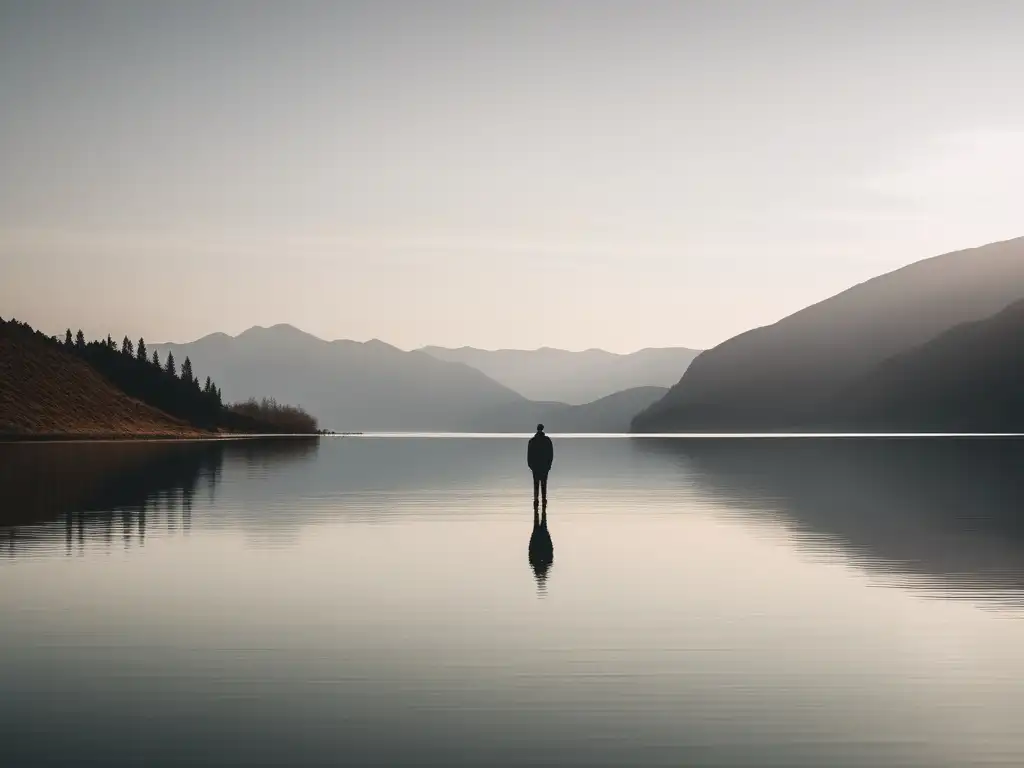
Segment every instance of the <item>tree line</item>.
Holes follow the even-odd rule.
[[[82,330],[73,333],[69,327],[62,342],[55,336],[48,336],[24,323],[11,319],[11,324],[81,358],[126,394],[201,429],[215,430],[219,428],[242,432],[313,433],[317,432],[317,420],[299,407],[280,405],[274,399],[228,405],[224,403],[220,387],[207,375],[203,381],[194,371],[189,356],[179,365],[170,351],[162,362],[157,349],[149,353],[143,337],[136,344],[126,335],[119,346],[109,334],[106,339],[87,341]]]
[[[318,426],[317,420],[300,407],[280,404],[273,398],[264,398],[260,400],[251,397],[248,401],[232,404],[231,409],[236,413],[250,417],[256,420],[275,425],[290,433],[297,434],[303,434],[317,432]]]
[[[191,361],[187,356],[179,368],[172,352],[168,352],[166,359],[162,363],[156,349],[149,356],[144,337],[134,343],[126,335],[119,346],[109,334],[105,340],[86,341],[81,329],[73,337],[70,327],[66,332],[63,347],[84,359],[115,385],[130,396],[154,406],[168,414],[202,428],[214,428],[221,425],[223,404],[221,389],[207,376],[204,383],[194,373]]]

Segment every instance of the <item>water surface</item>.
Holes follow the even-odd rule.
[[[388,436],[260,441],[6,445],[0,447],[0,738],[4,765],[425,765],[954,766],[1023,764],[1024,582],[1024,443],[1010,439],[811,440],[557,439],[546,524],[551,549],[538,536],[522,439]]]

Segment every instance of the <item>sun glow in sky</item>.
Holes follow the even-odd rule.
[[[27,320],[51,334],[79,325],[89,334],[181,341],[286,321],[325,338],[383,339],[399,346],[598,347],[621,351],[662,345],[709,346],[879,274],[927,256],[1022,235],[1019,199],[1024,183],[1024,99],[1020,99],[1024,5],[1002,2],[532,2],[474,4],[449,2],[0,2],[0,315]]]

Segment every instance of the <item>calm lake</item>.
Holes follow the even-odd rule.
[[[535,529],[525,438],[361,437],[193,442],[0,445],[0,764],[14,766],[415,766],[962,766],[1024,765],[1024,442],[1011,439],[750,439],[556,438],[547,517],[548,551]]]

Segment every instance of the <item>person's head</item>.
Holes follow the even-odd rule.
[[[544,425],[542,424],[538,424],[537,427],[537,432],[540,433],[544,431]]]

